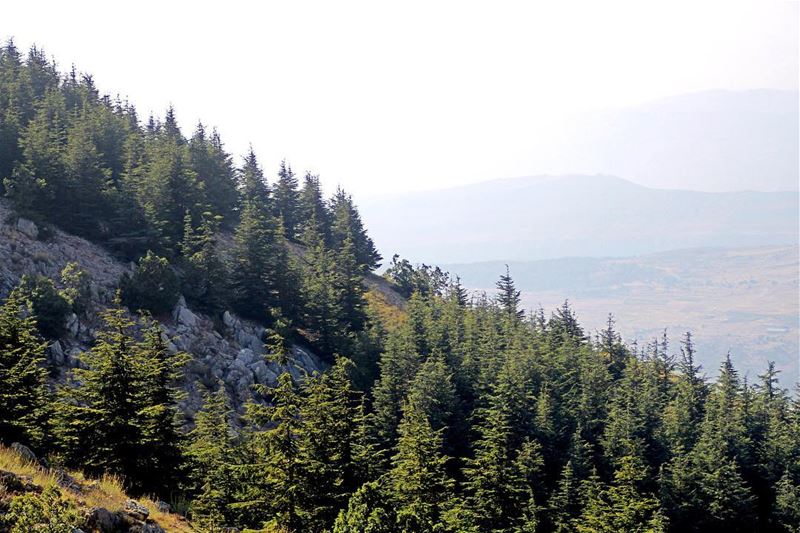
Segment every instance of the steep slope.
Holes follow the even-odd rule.
[[[265,359],[262,326],[225,312],[221,324],[216,324],[210,317],[191,311],[181,298],[170,316],[158,317],[172,350],[186,351],[192,357],[186,366],[185,389],[187,394],[179,407],[190,417],[199,409],[205,388],[215,388],[219,380],[225,383],[235,405],[239,405],[250,397],[253,383],[273,385],[281,372],[288,371],[297,377],[302,369],[312,372],[326,366],[313,353],[297,345],[292,348],[293,363],[284,367]],[[132,266],[121,263],[102,248],[85,240],[57,230],[46,236],[30,221],[16,218],[5,202],[0,201],[0,296],[4,297],[19,281],[23,275],[39,275],[58,280],[61,271],[68,262],[75,262],[89,275],[92,297],[87,317],[70,316],[67,321],[67,333],[60,339],[52,341],[48,354],[52,367],[64,370],[78,366],[80,353],[92,345],[97,328],[101,326],[98,314],[111,302],[123,272],[131,272]]]
[[[449,189],[372,198],[361,202],[363,216],[385,258],[395,253],[428,263],[445,263],[496,260],[534,260],[569,256],[596,257],[623,256],[701,246],[753,246],[775,244],[794,244],[798,242],[798,194],[794,192],[748,192],[714,193],[646,188],[616,177],[600,175],[575,175],[571,176],[543,176],[497,180]]]

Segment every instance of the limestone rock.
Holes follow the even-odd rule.
[[[38,228],[34,222],[28,219],[20,217],[17,221],[16,227],[18,231],[31,239],[36,239],[39,234]]]
[[[149,515],[149,510],[145,507],[134,500],[128,500],[126,502],[124,508],[125,512],[136,519],[143,521],[147,519]]]
[[[17,442],[15,442],[10,445],[10,448],[16,452],[22,458],[30,463],[39,464],[39,460],[32,450],[26,446]]]

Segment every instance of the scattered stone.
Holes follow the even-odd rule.
[[[160,500],[157,503],[157,505],[159,512],[166,513],[171,513],[172,511],[171,507],[167,502]]]
[[[51,362],[56,366],[63,366],[66,361],[64,352],[62,347],[60,341],[56,340],[49,348],[49,353]]]
[[[116,532],[121,521],[119,515],[101,507],[96,507],[89,510],[86,515],[86,521],[85,525],[92,531],[99,531],[103,533],[111,533]]]
[[[11,449],[15,451],[18,455],[28,462],[33,463],[38,465],[39,461],[37,457],[31,449],[24,445],[16,442],[15,442],[10,445]]]
[[[80,322],[76,314],[74,312],[68,317],[66,326],[68,330],[73,337],[77,337],[80,332]]]
[[[236,321],[232,314],[228,311],[226,310],[223,314],[222,320],[225,325],[226,326],[230,328],[234,328]]]
[[[145,507],[134,500],[127,500],[124,509],[127,514],[138,520],[144,521],[148,518],[149,514],[149,510]]]
[[[57,469],[53,471],[56,478],[56,484],[62,488],[78,493],[82,493],[83,489],[82,485],[74,478],[65,471],[61,469]]]
[[[189,308],[184,306],[181,306],[176,308],[176,321],[180,324],[191,328],[197,325],[198,318]]]
[[[38,228],[34,222],[28,219],[20,217],[17,221],[16,227],[19,232],[23,234],[32,239],[37,239],[39,232]]]
[[[3,487],[6,492],[18,494],[30,492],[35,492],[40,493],[42,488],[32,483],[32,479],[28,476],[21,476],[11,472],[0,470],[0,487]]]

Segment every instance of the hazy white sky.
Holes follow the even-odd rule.
[[[66,69],[73,62],[79,70],[92,72],[101,91],[129,97],[144,117],[152,110],[159,115],[172,102],[187,134],[199,119],[218,128],[237,161],[251,141],[270,175],[286,157],[297,171],[317,171],[328,189],[340,184],[358,196],[391,191],[440,187],[498,177],[539,173],[532,161],[536,139],[566,114],[607,107],[635,104],[665,96],[707,89],[798,88],[798,3],[761,0],[750,2],[405,2],[286,2],[202,1],[74,2],[40,1],[5,3],[0,14],[0,37],[14,36],[20,46],[38,43]]]

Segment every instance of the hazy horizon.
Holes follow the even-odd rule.
[[[410,4],[388,12],[366,3],[251,6],[235,2],[222,11],[200,2],[188,15],[178,5],[158,4],[158,11],[143,7],[126,14],[125,25],[115,24],[99,2],[83,3],[84,17],[72,17],[75,7],[57,2],[9,5],[0,24],[0,37],[14,37],[19,47],[39,44],[67,70],[70,64],[93,75],[101,92],[128,97],[145,120],[150,111],[160,116],[173,103],[181,126],[188,135],[200,118],[209,127],[217,126],[237,163],[251,142],[270,177],[285,157],[298,172],[318,172],[329,192],[339,184],[359,198],[381,194],[445,188],[504,177],[559,173],[610,173],[643,185],[700,190],[738,190],[742,186],[732,177],[713,175],[701,180],[682,171],[676,176],[630,175],[613,154],[593,154],[572,135],[586,124],[603,124],[604,116],[688,95],[716,91],[798,90],[798,4],[745,2],[733,5],[679,4],[645,6],[631,2],[496,7],[490,10],[463,4]],[[776,190],[773,183],[761,190]],[[714,39],[706,32],[714,26]]]

